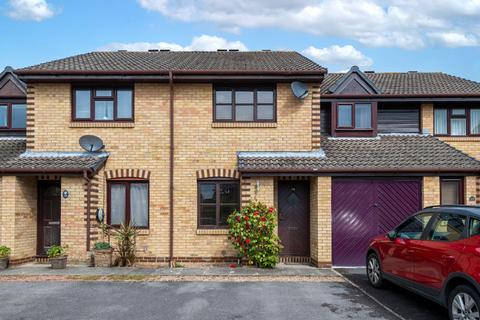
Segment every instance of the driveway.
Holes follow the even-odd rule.
[[[359,269],[336,269],[342,274],[351,281],[363,289],[369,294],[377,299],[392,310],[404,318],[410,320],[429,320],[433,319],[444,320],[449,320],[448,313],[446,309],[424,298],[392,284],[387,284],[385,288],[379,289],[375,289],[368,284],[366,273],[364,268]]]
[[[78,281],[66,282],[49,281],[45,282],[0,282],[0,319],[116,319],[194,319],[198,320],[227,319],[380,319],[392,320],[397,319],[359,291],[345,282],[165,282],[94,282]]]

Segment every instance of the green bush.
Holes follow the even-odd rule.
[[[11,249],[8,247],[4,246],[0,246],[0,258],[8,258],[11,252]]]
[[[94,245],[94,249],[97,250],[107,250],[112,249],[112,245],[111,247],[110,243],[106,242],[96,242]]]
[[[277,219],[276,211],[273,207],[269,207],[259,202],[251,202],[239,211],[235,211],[228,217],[229,233],[229,238],[235,248],[238,252],[239,258],[246,259],[249,265],[256,265],[262,268],[273,268],[278,262],[278,258],[281,247],[279,238],[276,233]]]
[[[54,245],[48,249],[47,254],[49,258],[54,258],[61,257],[66,255],[66,251],[68,247],[69,246],[62,246]]]

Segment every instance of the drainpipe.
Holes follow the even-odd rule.
[[[169,176],[169,265],[171,269],[175,266],[174,259],[174,219],[174,156],[174,95],[173,72],[169,70],[169,85],[170,93],[169,100],[170,106],[169,110],[170,118],[170,143]]]
[[[87,184],[87,201],[86,205],[87,215],[87,222],[86,229],[87,227],[86,244],[86,248],[87,252],[90,251],[90,244],[91,236],[90,232],[91,226],[90,216],[91,212],[91,180],[88,174],[88,170],[84,170],[83,172],[83,176]]]

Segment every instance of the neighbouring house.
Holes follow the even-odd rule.
[[[6,124],[0,128],[0,242],[13,248],[13,263],[42,259],[47,248],[54,244],[68,245],[70,259],[86,262],[93,245],[100,237],[96,215],[98,208],[106,211],[106,222],[114,227],[129,222],[139,228],[137,247],[140,262],[159,264],[178,262],[224,262],[237,260],[227,237],[226,217],[253,198],[279,208],[278,232],[283,244],[282,262],[310,262],[318,266],[362,266],[369,237],[389,230],[410,214],[426,206],[440,204],[478,204],[477,177],[480,171],[480,83],[441,73],[375,73],[352,67],[348,73],[332,73],[296,52],[262,51],[174,52],[153,50],[148,52],[93,52],[15,70],[7,69],[0,77],[0,124]],[[104,149],[94,152],[82,150],[78,141],[84,135],[95,135],[103,140]],[[306,97],[296,98],[290,87],[293,81],[303,82],[310,92]],[[20,129],[15,127],[15,116],[26,102],[26,120]]]

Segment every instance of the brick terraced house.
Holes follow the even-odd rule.
[[[153,50],[148,52],[92,52],[16,70],[6,69],[0,79],[0,243],[13,248],[13,263],[42,259],[47,248],[54,244],[69,245],[69,259],[87,261],[94,242],[100,238],[95,212],[99,209],[105,209],[108,224],[132,223],[140,229],[137,246],[140,262],[162,264],[173,262],[222,262],[237,260],[227,237],[226,216],[253,198],[279,208],[279,233],[283,245],[282,260],[288,262],[309,262],[318,266],[361,266],[369,237],[389,230],[408,215],[428,205],[453,203],[478,204],[477,178],[480,170],[480,83],[441,73],[387,73],[361,72],[356,66],[344,74],[331,74],[324,68],[295,52],[262,51],[174,52]],[[84,151],[78,141],[84,135],[95,135],[103,140],[104,149],[94,152]],[[292,93],[291,83],[295,81],[306,83],[309,95],[299,99]]]

